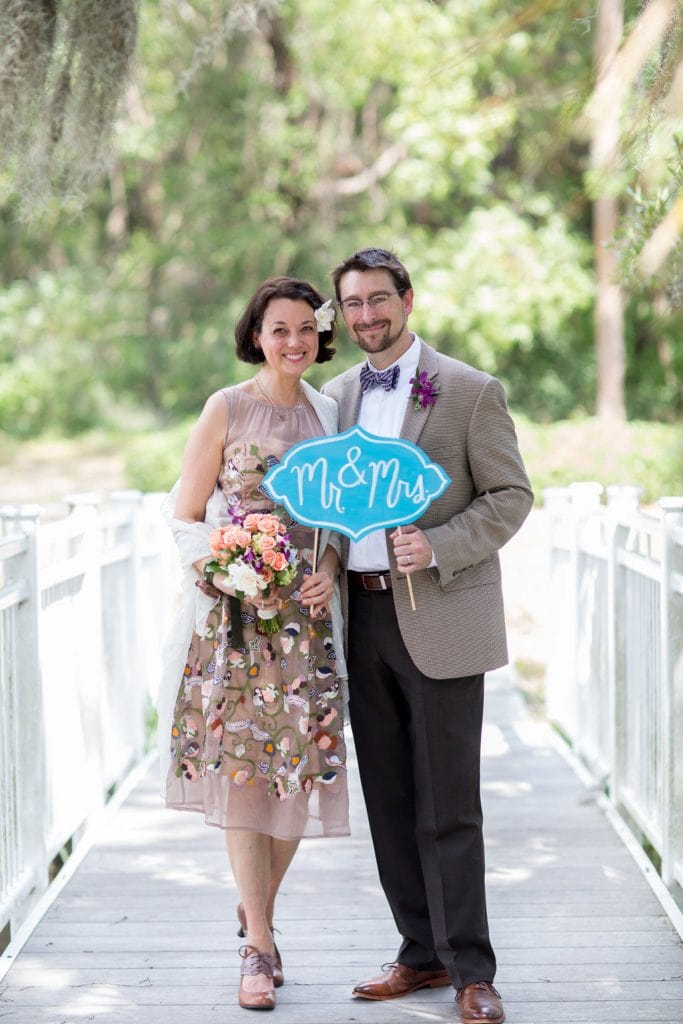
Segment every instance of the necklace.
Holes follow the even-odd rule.
[[[277,406],[260,380],[260,371],[254,378],[256,384],[258,389],[265,400],[273,409],[279,420],[283,421],[296,409],[300,407],[302,403],[302,390],[300,381],[298,387],[297,401],[291,406]]]

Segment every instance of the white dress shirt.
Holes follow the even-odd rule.
[[[404,354],[391,366],[398,365],[400,372],[396,388],[390,391],[377,387],[362,396],[358,419],[358,424],[371,433],[381,436],[395,438],[399,437],[411,389],[410,379],[415,376],[418,366],[420,351],[420,339],[413,334],[413,342]],[[367,535],[357,542],[350,542],[348,569],[358,572],[368,572],[387,571],[389,566],[385,533],[381,528]]]

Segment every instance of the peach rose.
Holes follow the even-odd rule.
[[[255,532],[258,528],[258,523],[262,516],[258,513],[251,513],[246,516],[243,522],[243,527],[251,532]]]
[[[274,557],[272,563],[271,562],[273,568],[276,572],[284,569],[287,565],[287,561],[285,557],[281,552],[276,552],[278,553],[274,553]],[[264,561],[265,559],[265,553],[264,555]]]
[[[259,517],[258,526],[259,531],[273,536],[278,532],[278,528],[280,524],[280,520],[275,516],[266,514]]]
[[[239,528],[232,526],[221,529],[220,534],[221,532],[220,544],[223,549],[227,548],[233,551],[236,549],[236,534]]]
[[[266,566],[271,566],[275,569],[275,560],[278,555],[275,551],[271,550],[265,550],[262,555],[262,560]]]
[[[275,538],[267,534],[263,534],[263,535],[259,537],[258,543],[262,552],[274,549],[276,543]]]
[[[273,571],[270,567],[266,566],[261,570],[260,575],[266,584],[272,583],[274,579],[274,575]]]
[[[245,529],[238,529],[235,533],[235,539],[237,546],[245,548],[251,544],[251,535],[249,531]]]

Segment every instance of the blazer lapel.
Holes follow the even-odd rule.
[[[360,384],[360,365],[354,368],[355,371],[352,378],[345,383],[345,401],[339,405],[339,432],[341,433],[357,424],[362,394]]]
[[[412,397],[409,397],[400,433],[400,437],[418,445],[420,436],[428,420],[432,407],[422,408],[416,408]],[[433,349],[421,341],[421,350],[416,373],[426,372],[430,378],[437,372],[438,368],[436,353]]]

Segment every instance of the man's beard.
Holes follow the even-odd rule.
[[[386,331],[385,335],[378,338],[376,334],[372,341],[366,338],[365,332],[359,333],[357,326],[355,329],[355,336],[359,345],[362,350],[371,354],[376,353],[383,352],[391,348],[400,338],[406,324],[402,324],[394,333],[390,333],[390,323],[385,322],[383,327],[381,321],[375,329],[378,332],[383,330]]]

